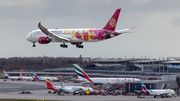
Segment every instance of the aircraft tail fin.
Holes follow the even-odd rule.
[[[141,81],[142,90],[147,90],[147,89],[143,82]]]
[[[19,73],[21,77],[23,76],[22,73]]]
[[[121,9],[117,9],[115,12],[106,25],[103,29],[108,30],[114,31],[116,27],[118,19]]]
[[[35,72],[33,72],[33,75],[35,79],[40,80],[38,76],[37,76]]]
[[[64,83],[60,80],[60,84],[63,90],[64,86],[65,87]]]
[[[48,89],[55,90],[54,86],[52,85],[48,79],[45,79],[46,83],[47,90]]]
[[[161,89],[165,89],[166,87],[166,83],[163,83],[162,87],[161,88]]]
[[[73,64],[75,71],[77,74],[80,80],[81,79],[86,79],[91,82],[93,82],[90,77],[86,74],[78,64]]]
[[[4,75],[6,76],[10,76],[5,72],[4,70]]]

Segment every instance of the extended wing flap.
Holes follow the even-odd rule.
[[[46,27],[45,29],[45,27],[41,25],[41,22],[39,22],[38,26],[41,31],[45,34],[49,36],[51,38],[55,37],[65,41],[70,41],[70,39],[60,36],[48,31]]]

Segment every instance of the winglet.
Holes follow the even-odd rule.
[[[48,35],[49,32],[48,31],[45,27],[41,25],[41,22],[39,22],[38,26],[41,31],[45,33],[44,34]]]

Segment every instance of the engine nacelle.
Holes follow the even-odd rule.
[[[172,97],[172,94],[167,94],[168,97]]]
[[[45,36],[42,36],[38,38],[38,42],[41,44],[47,44],[51,42],[51,39],[49,37]]]

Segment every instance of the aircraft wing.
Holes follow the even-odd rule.
[[[166,95],[170,94],[168,93],[161,93],[157,94],[157,96]]]
[[[131,32],[126,32],[132,29],[137,28],[135,27],[131,27],[133,28],[128,28],[120,30],[115,31],[119,34],[122,34],[129,33]]]
[[[40,24],[42,23],[40,21],[38,25],[39,28],[42,32],[50,37],[50,39],[54,38],[58,38],[65,41],[70,41],[70,39],[60,36],[48,31],[47,28],[46,28]]]

